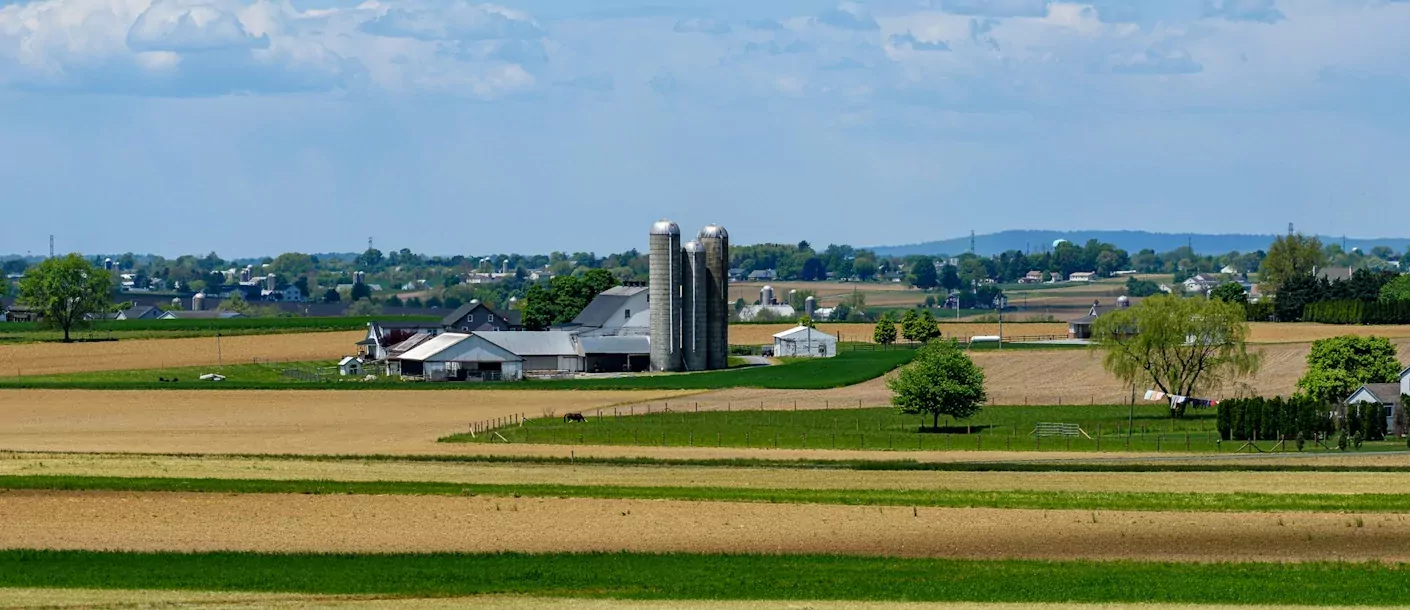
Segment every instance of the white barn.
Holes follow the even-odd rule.
[[[837,338],[812,328],[801,325],[774,335],[774,357],[833,357],[837,355]]]
[[[391,359],[389,363],[392,375],[419,376],[432,381],[468,380],[472,379],[509,381],[522,379],[524,358],[476,334],[454,333],[445,333],[425,340],[408,351]]]

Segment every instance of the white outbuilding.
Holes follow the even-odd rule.
[[[774,335],[774,357],[832,357],[837,355],[837,337],[820,332],[814,328],[801,325]]]
[[[360,358],[352,356],[348,356],[341,359],[338,364],[339,372],[341,376],[362,376],[363,362]]]

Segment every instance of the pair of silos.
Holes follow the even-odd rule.
[[[649,249],[649,294],[651,317],[651,362],[653,371],[693,371],[726,368],[728,357],[728,234],[723,227],[711,224],[700,231],[696,240],[682,244],[678,224],[664,219],[651,226]]]

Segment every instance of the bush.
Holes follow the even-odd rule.
[[[1352,300],[1336,300],[1310,303],[1305,306],[1302,317],[1304,321],[1332,324],[1378,325],[1387,324],[1410,324],[1410,301],[1373,302]]]

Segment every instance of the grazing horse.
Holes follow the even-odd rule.
[[[566,413],[563,419],[565,423],[574,422],[580,422],[585,423],[586,421],[585,417],[580,413]]]

